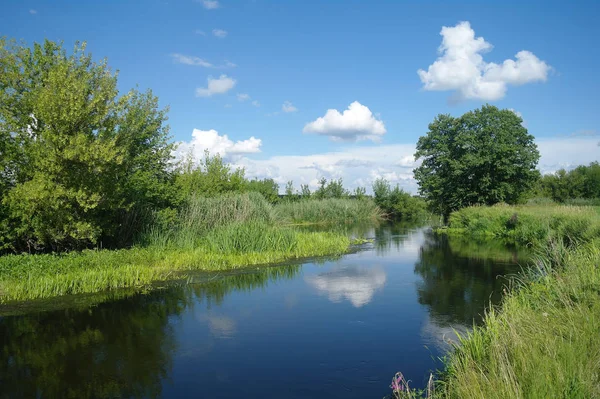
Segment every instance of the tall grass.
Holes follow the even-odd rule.
[[[194,196],[187,202],[174,220],[167,224],[157,224],[150,226],[148,230],[142,237],[142,242],[146,245],[150,245],[164,247],[193,248],[201,245],[201,239],[213,229],[235,223],[240,224],[245,222],[270,224],[274,222],[272,205],[259,193],[251,192],[240,194],[227,194],[217,197],[208,197]]]
[[[600,397],[600,300],[600,218],[594,209],[571,207],[497,207],[464,208],[450,217],[450,232],[475,237],[504,238],[516,243],[533,246],[537,252],[535,265],[514,281],[516,289],[507,292],[501,306],[487,310],[484,324],[461,338],[454,351],[445,358],[446,367],[437,383],[435,398],[589,398]]]
[[[308,223],[319,224],[346,223],[350,223],[373,222],[381,219],[383,215],[381,211],[372,200],[368,198],[360,199],[344,199],[331,198],[327,199],[315,199],[281,203],[275,206],[274,213],[277,220],[283,223],[294,224]]]
[[[541,257],[533,275],[523,279],[518,289],[506,297],[500,310],[491,309],[487,313],[484,324],[462,338],[455,351],[448,357],[442,392],[445,398],[588,398],[600,397],[600,297],[600,270],[597,266],[600,260],[599,241],[594,241],[576,249],[563,251],[560,256],[561,264],[554,264],[553,257]]]
[[[494,238],[501,239],[507,242],[535,247],[545,245],[549,239],[561,240],[570,245],[588,242],[593,239],[600,236],[600,216],[594,208],[590,207],[562,206],[519,206],[515,207],[499,205],[491,207],[471,207],[460,210],[450,215],[447,233],[465,235],[476,238]]]
[[[182,272],[193,270],[226,270],[245,266],[277,262],[297,258],[341,254],[348,250],[350,243],[348,236],[340,231],[311,233],[297,230],[287,225],[297,222],[326,222],[342,224],[349,221],[370,220],[378,215],[378,208],[369,200],[325,200],[283,205],[275,208],[258,193],[224,195],[216,198],[193,197],[178,213],[159,218],[142,236],[139,245],[134,248],[114,251],[90,250],[77,253],[34,255],[12,255],[0,257],[0,302],[25,299],[44,298],[68,294],[89,293],[128,287],[146,287],[153,281],[180,278]]]
[[[137,288],[148,287],[152,282],[183,278],[185,272],[198,270],[205,271],[230,270],[247,266],[281,262],[287,260],[307,257],[344,254],[351,243],[348,237],[335,233],[309,233],[274,227],[267,235],[269,239],[261,239],[254,235],[253,245],[246,245],[239,234],[245,231],[245,226],[234,225],[214,232],[214,238],[222,239],[226,246],[217,243],[216,249],[212,247],[210,234],[202,246],[194,248],[181,248],[141,247],[114,251],[104,250],[91,250],[61,255],[52,254],[34,255],[9,255],[0,257],[0,302],[51,297],[68,294],[91,293],[114,289],[133,287]]]

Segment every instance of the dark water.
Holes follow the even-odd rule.
[[[70,299],[72,306],[36,312],[0,317],[0,398],[62,397],[282,398],[381,398],[390,392],[388,386],[394,373],[401,370],[415,387],[423,386],[431,370],[441,365],[438,359],[454,337],[453,330],[463,331],[479,320],[485,306],[498,299],[506,280],[497,276],[518,271],[516,254],[505,249],[485,247],[462,241],[449,241],[420,229],[385,226],[366,232],[377,240],[359,252],[336,259],[262,269],[237,275],[204,277],[205,283],[176,286],[146,294],[132,295],[91,306],[79,297]],[[9,308],[0,309],[5,315]]]

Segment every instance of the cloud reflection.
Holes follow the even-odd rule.
[[[345,299],[351,302],[353,306],[358,308],[370,302],[375,292],[383,287],[386,281],[386,273],[380,268],[352,266],[347,266],[333,271],[312,276],[305,277],[306,282],[318,290],[318,291],[327,295],[330,301],[335,302],[340,302]]]

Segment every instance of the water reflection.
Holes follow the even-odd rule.
[[[388,378],[400,369],[417,385],[434,366],[432,358],[442,353],[455,338],[453,330],[464,331],[477,322],[488,304],[499,300],[504,282],[500,275],[517,271],[515,263],[522,255],[504,248],[436,236],[426,229],[412,229],[397,225],[347,229],[349,233],[377,239],[372,245],[364,245],[363,251],[335,259],[313,261],[302,264],[243,270],[235,273],[189,274],[180,284],[148,294],[130,294],[102,303],[92,300],[75,302],[64,308],[65,298],[48,310],[31,312],[15,316],[15,308],[0,307],[0,336],[0,398],[27,397],[194,397],[251,398],[274,397],[299,398],[348,398],[381,397],[388,393]]]
[[[320,292],[327,295],[330,301],[337,303],[345,299],[351,302],[354,307],[360,307],[365,305],[370,302],[376,291],[380,289],[385,285],[386,279],[386,273],[382,268],[365,266],[350,265],[337,268],[332,271],[305,277],[305,281]]]
[[[55,398],[64,397],[77,398],[100,397],[159,397],[161,390],[161,380],[170,374],[172,354],[177,347],[172,328],[168,323],[170,316],[180,314],[186,307],[187,299],[179,295],[182,291],[173,291],[169,295],[157,294],[141,295],[119,303],[117,308],[111,304],[104,304],[84,312],[67,310],[55,312],[49,312],[19,317],[5,317],[0,322],[0,394],[6,398],[45,397]]]
[[[520,271],[519,260],[526,261],[527,254],[498,245],[483,245],[455,237],[437,236],[430,231],[425,234],[420,250],[419,259],[413,270],[422,278],[417,284],[418,303],[428,306],[429,318],[423,327],[423,334],[432,343],[444,349],[448,342],[456,342],[455,330],[464,333],[472,324],[481,322],[485,309],[501,300],[503,289],[508,283],[508,276]]]
[[[134,294],[115,301],[97,304],[84,309],[76,308],[32,313],[25,315],[0,317],[0,398],[30,397],[69,398],[117,397],[138,398],[160,398],[164,379],[168,381],[172,368],[173,354],[179,350],[172,322],[199,303],[204,303],[206,308],[221,304],[231,291],[248,291],[266,287],[269,281],[295,278],[301,266],[274,267],[224,278],[215,274],[202,277],[205,284],[178,286],[145,294]],[[233,338],[236,332],[236,322],[228,316],[207,314],[197,320],[207,325],[215,338]]]

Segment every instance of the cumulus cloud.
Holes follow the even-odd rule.
[[[201,3],[205,9],[211,10],[216,9],[220,7],[219,1],[215,0],[201,0]]]
[[[224,30],[220,29],[213,29],[212,32],[215,37],[220,38],[225,38],[228,34],[228,32]]]
[[[481,37],[475,37],[475,33],[468,22],[461,22],[453,27],[443,27],[440,33],[443,38],[439,51],[440,55],[436,61],[425,70],[419,69],[418,74],[426,90],[437,91],[455,91],[457,100],[470,99],[477,99],[492,101],[505,97],[508,85],[522,85],[528,83],[546,81],[551,67],[532,53],[524,50],[517,53],[514,60],[508,59],[499,64],[484,61],[482,54],[491,50],[493,46]]]
[[[328,136],[335,141],[349,141],[366,140],[379,141],[381,137],[387,132],[383,122],[375,117],[369,108],[355,101],[342,113],[335,109],[329,109],[323,117],[319,117],[314,121],[306,124],[303,130],[304,133],[313,133]]]
[[[244,93],[238,93],[237,95],[237,99],[242,102],[246,101],[250,99],[250,96],[248,94]]]
[[[178,142],[177,150],[175,155],[178,159],[182,159],[191,154],[194,160],[198,161],[203,159],[205,150],[208,150],[212,154],[218,154],[226,160],[232,162],[237,160],[244,155],[258,153],[262,144],[261,140],[254,137],[253,136],[245,140],[233,141],[225,134],[221,135],[214,129],[203,131],[205,130],[194,129],[192,133],[192,139],[188,142]]]
[[[283,105],[282,106],[282,111],[286,113],[296,112],[298,109],[289,101],[284,101]]]
[[[330,301],[335,302],[340,302],[344,299],[348,300],[355,307],[361,307],[369,303],[372,299],[376,291],[380,290],[385,285],[386,277],[385,271],[379,268],[352,266],[348,266],[325,273],[321,273],[314,276],[307,276],[304,280],[319,291],[327,295]]]
[[[194,31],[194,33],[202,36],[206,36],[206,33],[202,30],[198,29]]]
[[[37,10],[33,9],[31,9],[30,8],[29,13],[33,15],[37,14]]]
[[[260,107],[260,103],[256,100],[254,100],[253,102],[252,100],[252,105],[256,107]]]
[[[225,75],[222,75],[217,79],[211,77],[207,78],[208,84],[206,88],[196,88],[196,96],[201,97],[209,97],[216,94],[223,94],[227,92],[233,88],[237,82],[233,79]]]

